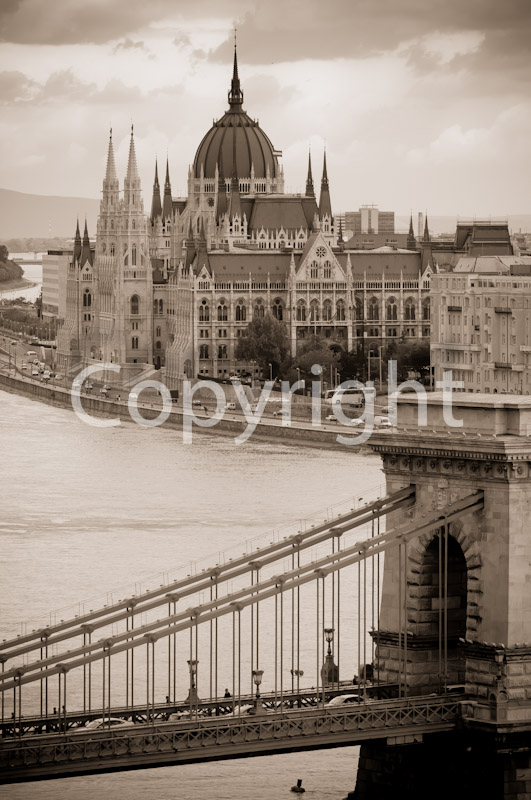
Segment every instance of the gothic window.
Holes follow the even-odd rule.
[[[161,350],[161,343],[162,342],[158,341],[156,343],[156,350]]]
[[[256,301],[254,309],[254,317],[256,318],[260,318],[264,317],[265,311],[265,309],[263,305],[263,301],[260,297]]]
[[[316,254],[318,258],[324,258],[326,254],[326,250],[323,246],[319,246],[316,250]]]
[[[356,298],[355,301],[355,308],[356,320],[363,320],[364,318],[364,313],[363,302],[360,298]]]
[[[378,300],[374,297],[372,297],[369,302],[368,307],[368,317],[369,321],[379,320],[379,305]]]
[[[160,299],[159,302],[159,313],[161,316],[164,312],[164,304],[162,299]]]
[[[323,274],[323,278],[326,279],[331,279],[332,273],[331,263],[327,260],[324,264]]]
[[[427,298],[423,301],[422,308],[423,316],[423,320],[428,321],[430,320],[430,300],[431,299]]]
[[[132,349],[138,349],[139,343],[138,337],[132,337]]]
[[[90,292],[87,288],[84,292],[83,297],[83,307],[91,307],[91,294]]]
[[[199,308],[199,321],[204,322],[210,322],[210,316],[209,307],[206,300],[204,298]]]
[[[336,319],[339,321],[345,321],[345,306],[343,301],[339,300],[336,304]]]
[[[110,248],[110,255],[113,257],[115,254],[115,244],[113,243],[111,243]]]
[[[282,302],[279,298],[275,298],[274,302],[272,306],[272,312],[274,317],[280,321],[284,320],[283,319],[283,309]]]
[[[139,298],[137,295],[133,295],[130,302],[131,311],[131,315],[137,315],[139,312]]]
[[[311,323],[319,321],[320,317],[319,309],[319,305],[317,300],[313,300],[310,304],[310,319]]]
[[[405,313],[404,318],[408,321],[414,321],[416,317],[416,309],[414,300],[411,298],[407,298],[405,305]]]
[[[310,278],[313,279],[317,279],[318,277],[319,271],[317,261],[316,263],[315,261],[311,263],[310,268]]]
[[[244,300],[240,298],[237,302],[236,311],[236,321],[246,321],[246,307],[244,303]]]
[[[134,218],[132,221],[132,230],[135,230],[136,228],[136,224]]]
[[[225,299],[221,298],[218,305],[217,310],[217,321],[228,321],[228,311]]]
[[[325,300],[323,304],[323,320],[326,321],[331,321],[332,317],[332,305],[330,300]]]
[[[218,359],[224,360],[227,359],[227,345],[219,345],[218,348]]]
[[[111,230],[114,230],[114,220],[111,220]]]
[[[156,329],[156,336],[159,337],[161,336],[161,328],[159,325]]]
[[[302,321],[302,322],[306,321],[306,306],[303,300],[300,300],[298,303],[296,313],[296,317],[297,321]]]
[[[386,319],[389,321],[396,321],[398,318],[398,308],[396,300],[394,297],[390,297],[387,302],[386,311]]]
[[[102,245],[102,252],[105,256],[106,252],[106,245],[105,241]]]
[[[136,266],[137,262],[137,251],[136,244],[133,244],[132,249],[132,262],[131,260],[132,266]]]
[[[206,344],[201,344],[199,350],[199,358],[202,359],[208,359],[209,357],[209,346]]]

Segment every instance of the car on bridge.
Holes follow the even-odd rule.
[[[359,695],[355,694],[346,694],[344,695],[339,695],[333,698],[327,703],[325,704],[325,708],[330,708],[337,709],[350,704],[363,702],[363,699]]]
[[[121,718],[113,717],[107,718],[99,718],[92,720],[85,725],[85,729],[100,730],[111,728],[126,727],[132,727],[135,723],[129,720],[125,720]]]

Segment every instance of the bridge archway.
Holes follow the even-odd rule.
[[[449,643],[455,645],[458,639],[466,637],[467,619],[467,567],[465,555],[459,543],[452,535],[448,533],[446,545],[443,529],[440,529],[425,548],[420,568],[420,584],[422,588],[420,608],[417,617],[417,634],[438,635],[442,619],[441,611],[446,599],[447,619],[446,625]]]

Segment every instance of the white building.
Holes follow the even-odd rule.
[[[462,257],[453,272],[432,274],[430,289],[432,317],[431,359],[435,380],[442,380],[444,371],[451,370],[453,379],[464,381],[464,391],[500,393],[531,394],[531,257],[501,256]]]

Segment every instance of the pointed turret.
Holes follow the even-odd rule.
[[[426,213],[425,219],[425,223],[423,239],[424,242],[430,242],[431,240],[429,232],[428,219],[428,217]]]
[[[337,244],[342,251],[344,249],[343,232],[342,221],[342,217],[340,217],[339,220],[339,228]]]
[[[231,88],[228,94],[228,100],[231,111],[241,111],[243,102],[243,93],[240,87],[240,83],[238,71],[236,40],[234,46],[234,51],[233,74],[231,84]]]
[[[110,189],[112,182],[116,182],[118,181],[116,169],[112,136],[112,129],[111,127],[108,148],[108,152],[106,169],[106,173],[104,181],[104,189]]]
[[[322,220],[326,215],[332,220],[332,214],[330,196],[327,172],[326,153],[325,149],[324,155],[323,170],[319,207],[319,218]]]
[[[227,196],[225,179],[223,173],[222,162],[220,159],[218,166],[219,177],[218,178],[218,190],[217,197],[216,218],[218,222],[227,211]]]
[[[79,225],[79,219],[77,219],[76,234],[75,234],[73,255],[73,259],[74,263],[80,259],[82,246],[81,245],[81,239]]]
[[[306,196],[311,197],[315,197],[315,193],[312,174],[311,161],[311,153],[309,150],[308,163],[308,169],[306,185]]]
[[[134,180],[139,179],[136,157],[135,147],[134,140],[134,132],[133,125],[131,125],[131,129],[129,151],[127,168],[126,175],[126,181],[131,182]]]
[[[172,196],[170,180],[169,175],[169,163],[167,158],[166,173],[164,189],[164,196],[162,213],[165,220],[172,217]]]
[[[416,250],[417,245],[416,240],[414,233],[412,214],[411,213],[410,219],[410,223],[408,235],[407,240],[407,250]]]
[[[92,257],[90,245],[90,241],[88,232],[87,222],[85,218],[85,225],[83,238],[81,252],[79,261],[81,268],[85,265],[87,261],[92,265]]]
[[[192,222],[192,218],[190,214],[189,227],[188,234],[186,242],[186,251],[185,266],[188,267],[190,266],[193,260],[195,253],[195,245],[193,229]]]
[[[151,219],[152,225],[162,214],[162,210],[160,188],[158,177],[158,165],[156,160],[155,175],[153,187],[153,194],[151,212]]]

